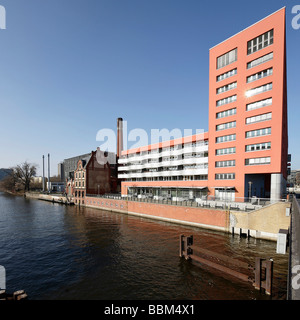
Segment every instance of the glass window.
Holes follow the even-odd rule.
[[[273,29],[269,31],[247,42],[247,53],[248,55],[253,53],[266,47],[272,44],[273,44]]]
[[[217,58],[217,69],[219,69],[228,65],[236,61],[237,61],[237,47],[229,52]]]
[[[273,52],[272,52],[268,54],[267,54],[252,61],[247,63],[247,69],[249,69],[257,66],[268,61],[272,60],[273,58]]]
[[[217,82],[220,81],[221,81],[228,78],[233,76],[237,74],[237,68],[236,68],[234,69],[233,69],[229,71],[219,75],[218,77],[217,75]]]
[[[272,90],[272,83],[270,83],[263,85],[249,90],[247,91],[246,92],[246,97],[248,97],[248,98],[261,93]]]
[[[226,129],[235,128],[236,126],[236,121],[234,121],[232,122],[224,123],[216,126],[216,131],[224,130]]]
[[[234,96],[227,97],[223,99],[221,99],[216,102],[216,106],[218,107],[226,104],[231,103],[237,100],[237,95],[232,95]]]
[[[269,99],[265,99],[258,101],[255,102],[250,104],[247,104],[246,109],[246,111],[248,111],[260,108],[267,106],[272,105],[272,98],[267,98]]]

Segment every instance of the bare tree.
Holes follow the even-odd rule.
[[[295,178],[295,184],[299,186],[300,184],[300,172],[297,172]]]
[[[36,175],[37,167],[36,165],[31,164],[26,161],[20,165],[17,165],[17,166],[13,168],[13,174],[16,180],[17,181],[23,185],[25,191],[29,191],[32,178]]]
[[[8,174],[0,183],[0,190],[13,192],[15,189],[15,182],[13,174]]]

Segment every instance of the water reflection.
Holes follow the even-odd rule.
[[[225,277],[219,272],[204,266],[200,267],[179,258],[179,234],[194,235],[194,242],[201,247],[250,263],[254,262],[255,257],[272,257],[274,261],[274,298],[285,298],[287,272],[287,255],[276,255],[276,243],[252,238],[248,239],[191,227],[183,226],[89,208],[67,207],[62,205],[8,196],[0,194],[0,222],[1,240],[0,263],[7,268],[7,287],[13,290],[21,288],[26,290],[31,299],[99,299],[103,300],[164,299],[199,299],[203,300],[222,299],[271,299],[255,290],[251,285],[229,277]]]

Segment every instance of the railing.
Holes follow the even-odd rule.
[[[283,199],[279,199],[275,201],[270,201],[270,199],[264,198],[236,198],[236,201],[232,201],[219,199],[211,196],[207,196],[200,198],[196,198],[190,199],[186,197],[157,196],[153,196],[152,194],[129,195],[123,196],[120,194],[107,194],[103,195],[87,194],[86,197],[95,197],[130,201],[143,202],[159,204],[163,204],[179,206],[192,207],[198,207],[216,209],[232,210],[243,211],[251,211],[259,209],[274,202],[286,202],[287,200]]]

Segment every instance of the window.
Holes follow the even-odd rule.
[[[272,114],[271,112],[269,113],[263,114],[247,118],[246,119],[246,124],[250,124],[258,122],[265,121],[272,119]]]
[[[232,135],[221,136],[216,138],[216,143],[220,143],[224,142],[235,141],[236,139],[236,134],[230,134]]]
[[[234,167],[235,165],[235,160],[228,160],[226,161],[216,161],[215,163],[215,167]]]
[[[220,81],[221,81],[228,78],[233,76],[237,74],[237,68],[236,68],[234,69],[233,69],[225,73],[221,74],[218,76],[217,77],[217,82]]]
[[[231,121],[233,122],[224,123],[216,126],[216,131],[224,130],[226,129],[235,128],[236,126],[236,121]]]
[[[271,128],[269,127],[270,128],[266,128],[255,130],[250,131],[246,132],[246,138],[249,138],[261,136],[270,135],[271,133]]]
[[[273,33],[274,35],[273,29],[269,31],[247,42],[247,53],[248,55],[253,53],[266,47],[272,44],[273,44]]]
[[[258,94],[268,91],[272,90],[272,83],[270,83],[263,85],[249,90],[245,92],[247,97],[251,97]]]
[[[215,180],[230,180],[235,179],[235,173],[226,173],[222,174],[223,173],[219,174],[215,174]]]
[[[226,117],[233,115],[237,114],[236,113],[236,108],[231,109],[227,110],[226,110],[222,112],[220,112],[216,114],[216,118],[218,119]]]
[[[217,149],[216,151],[216,155],[224,155],[231,154],[235,154],[236,150],[236,147],[232,147],[230,148]]]
[[[267,98],[269,99],[266,99],[254,102],[255,103],[247,104],[246,109],[246,111],[248,111],[260,108],[267,106],[272,105],[272,98]]]
[[[217,94],[218,94],[234,89],[237,87],[237,82],[233,82],[229,84],[228,84],[217,89]]]
[[[229,52],[217,58],[217,69],[219,69],[228,65],[236,61],[237,61],[237,47]]]
[[[232,95],[234,96],[227,97],[223,99],[217,101],[216,105],[217,107],[220,106],[233,102],[237,100],[237,95]]]
[[[247,83],[249,83],[260,79],[271,75],[273,74],[273,68],[269,68],[254,74],[247,77]]]
[[[245,165],[259,165],[270,164],[271,162],[271,157],[264,157],[260,158],[255,158],[245,159]]]
[[[271,149],[271,142],[265,142],[267,143],[263,143],[248,145],[245,147],[245,151],[247,152],[260,151],[267,150]]]
[[[273,52],[272,52],[268,54],[267,54],[252,61],[248,63],[247,64],[247,69],[249,69],[257,66],[268,61],[272,60],[273,58]]]

